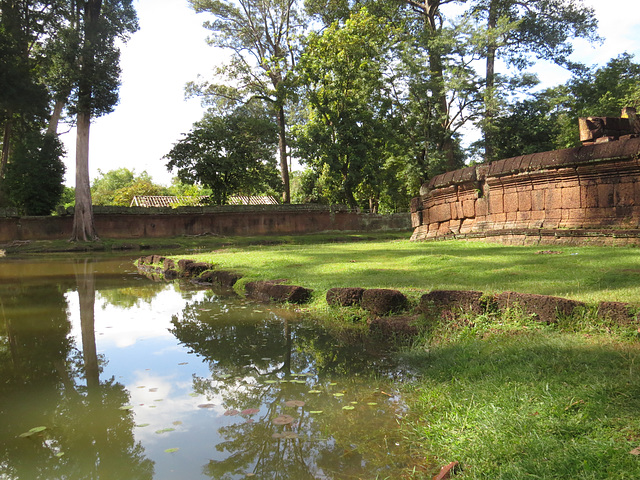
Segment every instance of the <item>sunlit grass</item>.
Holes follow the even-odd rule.
[[[410,408],[402,427],[416,462],[424,467],[407,474],[406,479],[428,479],[437,474],[440,467],[457,460],[463,468],[454,478],[467,479],[640,479],[640,458],[630,452],[640,446],[640,347],[635,325],[620,327],[598,319],[592,306],[554,325],[543,325],[517,311],[495,312],[449,320],[421,318],[422,336],[402,354],[415,375],[415,380],[401,387]],[[282,279],[314,289],[315,298],[312,309],[329,311],[323,301],[327,289],[336,287],[397,288],[416,300],[422,292],[434,289],[464,289],[488,292],[514,291],[560,296],[594,304],[600,301],[621,301],[637,303],[640,298],[640,249],[625,247],[528,247],[454,241],[415,244],[405,239],[388,239],[350,243],[311,243],[307,243],[222,249],[197,256],[222,268],[244,273],[244,281],[252,279]],[[359,319],[341,310],[330,314],[345,322]]]
[[[285,278],[291,283],[313,288],[320,297],[331,287],[395,288],[407,293],[437,289],[467,289],[487,292],[514,291],[560,296],[591,303],[602,301],[636,301],[640,296],[640,249],[628,247],[554,247],[554,251],[562,253],[539,253],[547,250],[543,246],[506,246],[488,243],[457,241],[415,243],[408,240],[385,239],[342,243],[297,243],[263,246],[249,245],[219,249],[214,252],[198,254],[197,259],[215,264],[219,268],[238,271],[248,279],[266,279]]]
[[[480,316],[454,325],[440,326],[406,353],[407,362],[415,369],[419,380],[404,387],[410,405],[411,417],[404,426],[409,443],[424,456],[425,465],[443,466],[452,461],[459,461],[464,471],[454,478],[469,479],[631,479],[640,478],[640,463],[632,451],[640,446],[640,346],[634,337],[574,331],[572,324],[545,326],[517,315],[488,320]],[[434,466],[430,476],[438,472]]]

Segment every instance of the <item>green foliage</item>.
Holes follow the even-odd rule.
[[[622,107],[640,105],[640,64],[636,63],[632,55],[626,53],[610,60],[604,67],[576,70],[572,78],[564,85],[544,90],[526,99],[518,101],[511,105],[508,112],[496,118],[494,139],[496,158],[506,158],[519,155],[562,148],[571,148],[579,145],[578,117],[605,116],[620,117]]]
[[[289,113],[287,109],[293,99],[295,78],[294,66],[298,56],[300,36],[305,24],[298,11],[296,0],[242,0],[235,2],[224,0],[189,0],[195,12],[212,14],[212,20],[205,22],[204,26],[213,32],[208,41],[210,45],[232,52],[230,61],[215,68],[217,82],[192,83],[187,86],[187,93],[203,96],[203,102],[212,106],[222,115],[227,114],[239,106],[258,99],[263,102],[278,125],[279,163],[282,182],[280,186],[285,204],[290,202],[287,125]]]
[[[167,189],[169,194],[174,196],[187,197],[193,197],[210,196],[212,193],[211,189],[207,188],[195,183],[193,184],[184,183],[177,177],[173,177],[171,185]]]
[[[57,206],[63,207],[65,209],[71,207],[75,205],[75,188],[65,186],[60,199]]]
[[[180,181],[189,184],[199,183],[211,189],[211,197],[214,204],[223,205],[228,197],[234,194],[244,194],[249,195],[270,193],[279,188],[278,177],[274,159],[277,142],[277,134],[275,124],[262,110],[248,108],[240,108],[227,115],[215,115],[210,113],[194,125],[193,129],[179,142],[172,149],[165,157],[168,161],[167,166],[169,170],[176,169]]]
[[[389,90],[390,86],[385,82],[384,73],[388,66],[388,42],[393,32],[378,19],[363,9],[352,15],[342,26],[335,23],[321,34],[310,35],[306,50],[300,61],[301,82],[305,85],[309,111],[307,123],[296,130],[298,154],[304,163],[309,164],[317,174],[320,182],[329,187],[329,199],[333,202],[345,202],[353,208],[359,206],[356,196],[360,190],[364,199],[379,199],[385,172],[380,165],[393,138],[394,128]]]
[[[454,459],[460,462],[464,472],[471,472],[469,478],[484,479],[541,478],[636,478],[640,473],[637,458],[630,454],[637,445],[636,440],[640,427],[636,419],[639,411],[637,402],[631,400],[640,388],[638,365],[640,353],[636,344],[618,342],[608,336],[560,333],[550,328],[535,328],[509,323],[493,331],[487,331],[458,340],[431,345],[428,350],[415,350],[408,355],[421,380],[406,389],[415,421],[408,433],[428,459]]]
[[[568,82],[568,86],[571,91],[573,103],[570,105],[576,116],[620,116],[621,107],[630,106],[637,106],[640,102],[640,64],[634,62],[634,56],[628,53],[624,53],[612,59],[603,67],[590,69],[577,72],[572,79]]]
[[[23,138],[15,147],[11,162],[8,166],[3,186],[6,190],[9,198],[14,205],[22,210],[28,215],[49,215],[58,203],[64,190],[63,184],[65,167],[60,158],[64,152],[61,144],[58,139],[52,136],[32,133]]]
[[[100,176],[95,179],[91,188],[93,205],[106,205],[129,206],[134,196],[147,196],[164,195],[167,193],[166,188],[153,183],[151,178],[147,172],[143,171],[140,175],[136,176],[135,172],[125,168],[121,168],[104,173],[98,170]]]
[[[142,177],[136,179],[130,184],[115,191],[113,199],[113,205],[120,206],[130,206],[132,201],[135,196],[157,196],[165,194],[166,188],[152,183],[151,178],[143,178]]]

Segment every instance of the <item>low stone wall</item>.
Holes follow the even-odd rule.
[[[266,205],[257,206],[194,207],[162,208],[94,207],[94,216],[97,233],[103,238],[121,239],[126,238],[157,238],[187,235],[255,235],[316,233],[326,231],[364,231],[411,230],[409,213],[378,215],[352,212],[342,207],[303,205]],[[66,239],[71,235],[73,216],[71,211],[59,216],[43,217],[17,217],[10,212],[0,215],[0,243],[20,240],[43,240]]]
[[[413,240],[461,237],[493,239],[504,236],[515,236],[518,242],[543,243],[547,240],[560,243],[562,239],[574,240],[580,237],[595,239],[607,237],[611,239],[624,238],[623,243],[640,243],[640,138],[632,138],[575,148],[527,155],[458,170],[437,176],[423,186],[420,197],[414,198],[411,205]],[[572,231],[574,235],[563,235],[563,231]]]

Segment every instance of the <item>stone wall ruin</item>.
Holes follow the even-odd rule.
[[[599,117],[581,120],[582,147],[538,153],[506,159],[449,172],[435,177],[422,187],[420,196],[411,201],[413,240],[456,238],[480,238],[510,243],[577,243],[586,239],[601,244],[640,243],[640,142],[638,124],[634,117],[630,119],[610,119]]]

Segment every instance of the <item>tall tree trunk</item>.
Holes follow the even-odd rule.
[[[283,190],[282,201],[286,204],[290,203],[290,188],[289,173],[287,149],[286,128],[286,123],[284,106],[280,105],[278,108],[277,119],[279,142],[279,153],[280,161],[281,177],[283,184]]]
[[[495,116],[495,63],[497,47],[496,43],[493,39],[492,31],[496,28],[498,18],[497,5],[495,0],[491,0],[489,9],[487,30],[488,36],[486,67],[485,90],[484,100],[485,104],[485,115],[483,127],[483,131],[485,152],[484,158],[486,162],[494,160],[494,151],[493,120]]]
[[[446,170],[456,170],[459,166],[456,161],[454,145],[450,129],[449,104],[447,99],[442,58],[442,53],[438,47],[429,45],[429,65],[431,77],[432,92],[437,120],[437,138],[436,142],[439,148],[444,153]],[[438,19],[441,0],[406,0],[414,9],[419,11],[424,18],[425,26],[431,37],[436,37],[439,33]]]
[[[91,196],[89,172],[88,164],[89,158],[89,138],[91,118],[90,113],[82,112],[78,112],[77,119],[76,156],[75,208],[74,213],[73,229],[71,241],[94,241],[98,239],[97,233],[95,229]]]
[[[91,119],[93,107],[92,97],[93,93],[93,80],[95,69],[95,45],[97,40],[99,19],[101,11],[102,0],[87,0],[84,6],[84,42],[82,47],[80,79],[78,89],[76,156],[76,200],[71,241],[93,241],[98,239],[95,228],[91,198],[88,162],[89,162],[89,139]]]
[[[62,112],[66,103],[66,100],[57,100],[54,106],[53,112],[50,118],[49,124],[47,130],[47,134],[50,135],[57,136],[57,133],[59,121],[62,115]]]
[[[3,144],[2,151],[0,161],[0,180],[3,179],[5,174],[9,156],[10,154],[10,146],[11,142],[12,126],[11,115],[10,115],[6,122],[3,131]]]

